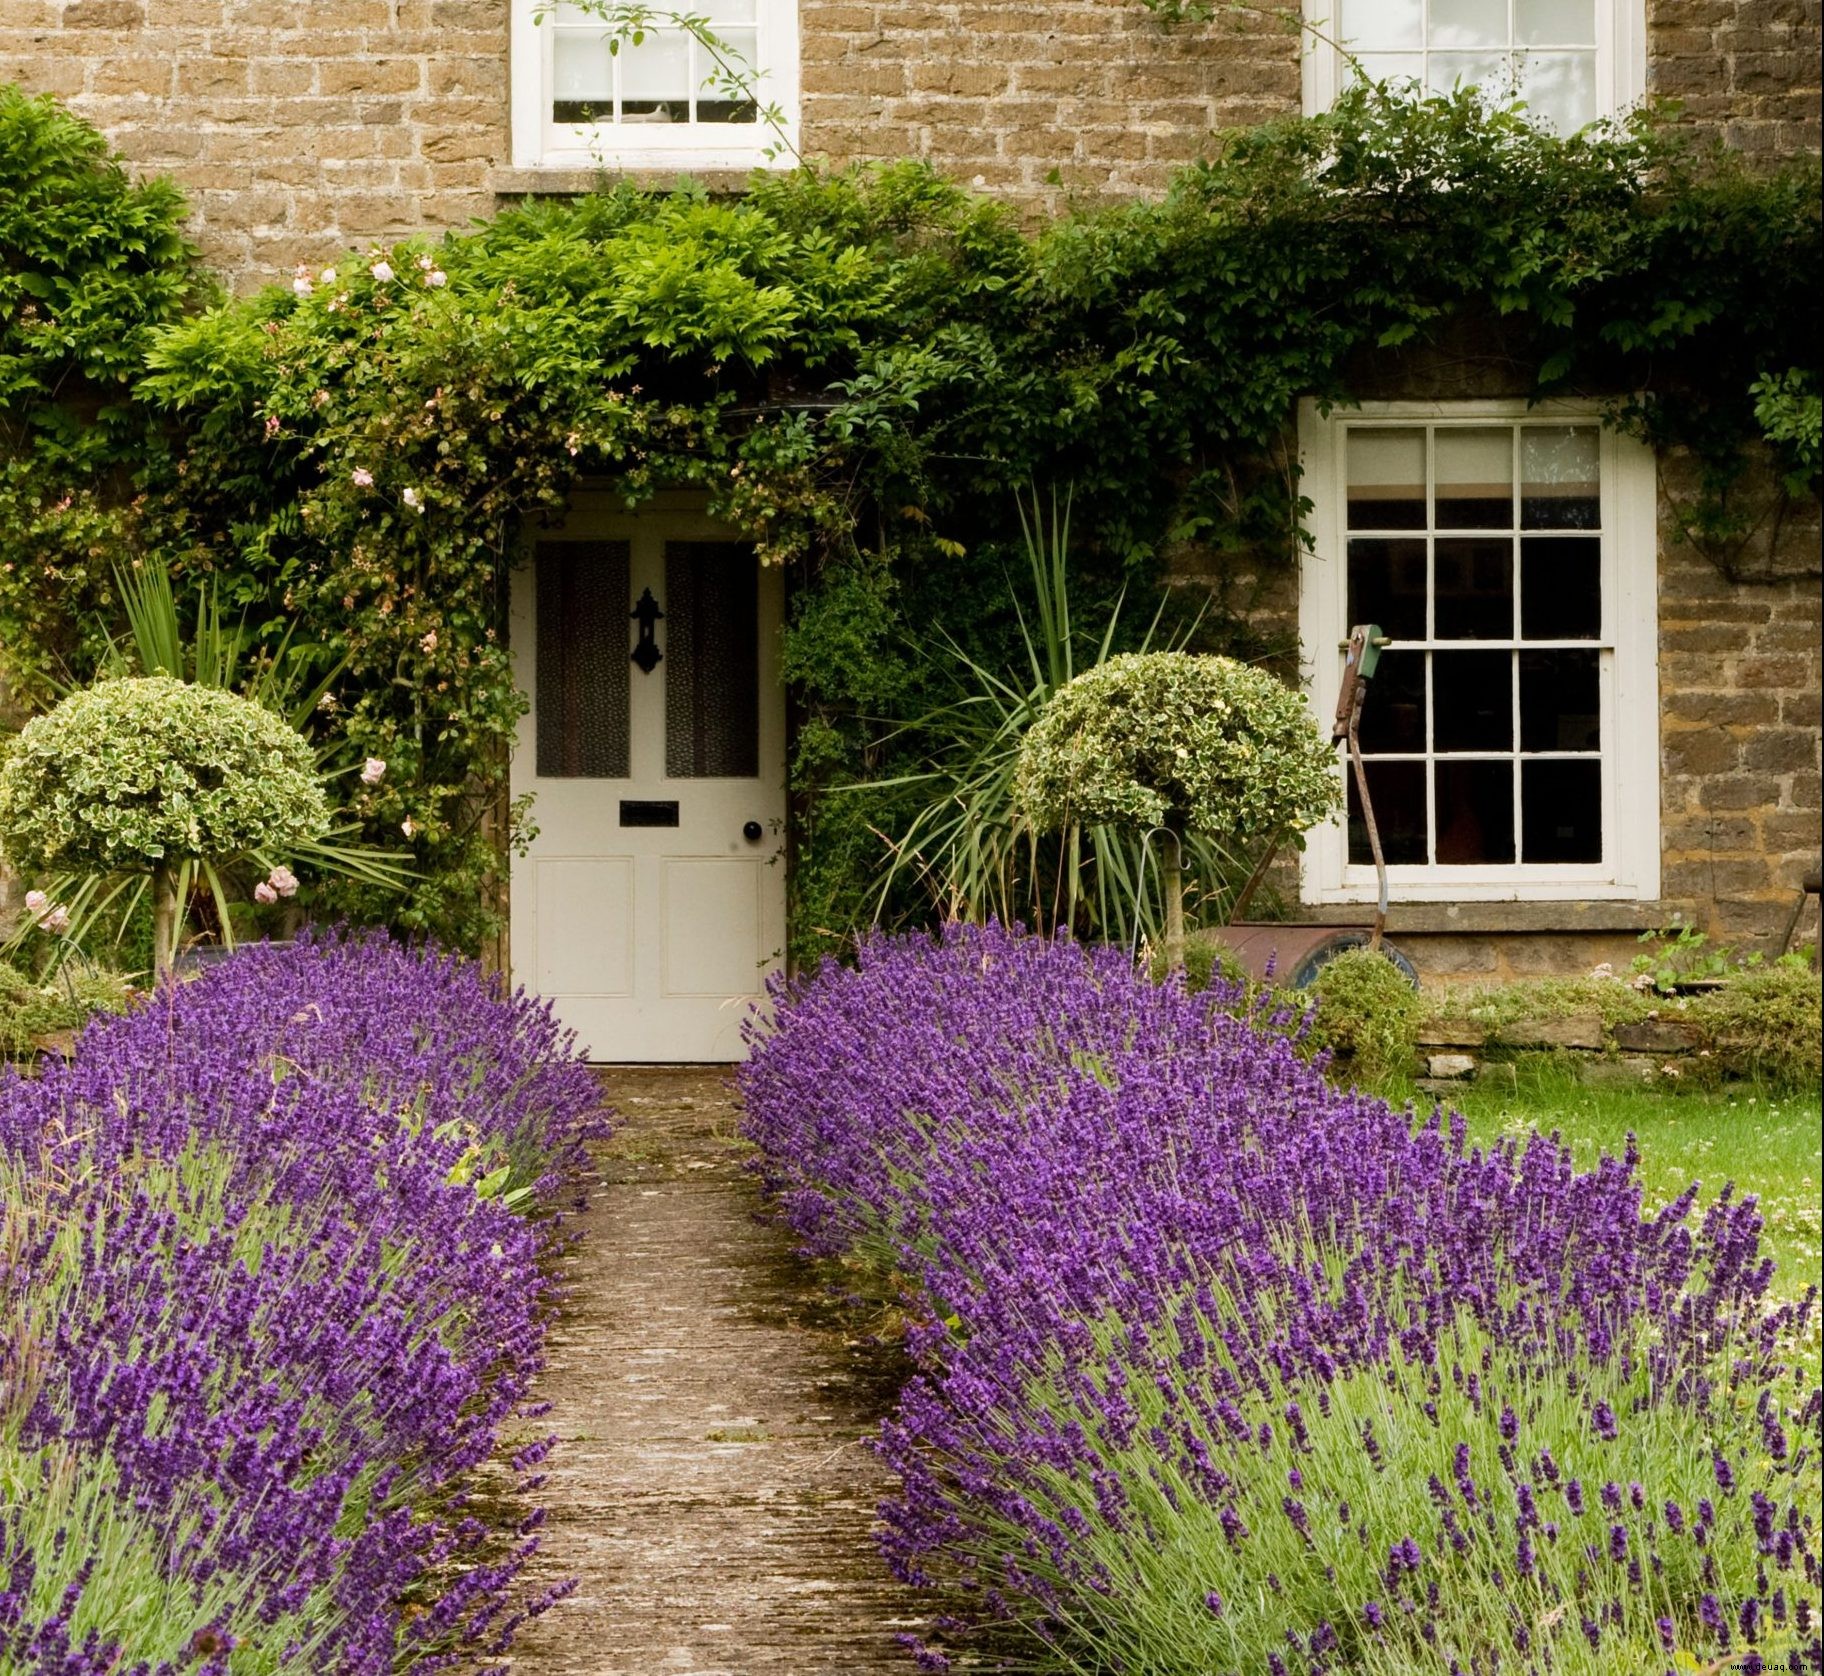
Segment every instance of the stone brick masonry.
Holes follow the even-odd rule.
[[[369,241],[455,226],[496,209],[502,188],[524,189],[509,162],[508,0],[0,0],[0,78],[60,96],[103,129],[137,167],[174,174],[193,198],[196,232],[211,260],[243,287]],[[916,156],[1037,210],[1070,191],[1087,197],[1158,192],[1176,167],[1207,150],[1212,131],[1297,111],[1300,95],[1298,40],[1282,7],[1230,12],[1213,24],[1163,29],[1138,0],[804,0],[801,12],[804,143],[808,152],[837,160]],[[1820,0],[1649,0],[1650,84],[1735,145],[1765,154],[1818,148]]]

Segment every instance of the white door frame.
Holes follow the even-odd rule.
[[[780,663],[784,581],[777,567],[758,570],[758,779],[668,778],[665,774],[665,660],[650,673],[631,668],[629,696],[630,774],[628,779],[539,778],[534,655],[537,626],[534,554],[540,541],[624,540],[631,544],[630,595],[649,585],[662,601],[666,541],[739,541],[739,533],[707,516],[703,495],[669,490],[629,513],[619,496],[578,493],[560,525],[527,531],[512,579],[509,637],[516,679],[529,704],[518,725],[510,781],[515,799],[530,794],[532,839],[511,865],[509,940],[514,981],[548,997],[597,1062],[728,1062],[745,1057],[740,1028],[783,959],[785,935],[785,707]],[[676,804],[677,826],[657,829],[625,824],[623,802]],[[655,624],[657,648],[666,651],[668,622]],[[639,631],[629,616],[626,646],[630,657]],[[750,820],[763,828],[758,842],[742,833]]]

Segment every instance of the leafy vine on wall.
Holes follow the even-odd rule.
[[[760,175],[740,199],[615,187],[568,204],[526,204],[472,230],[364,252],[241,300],[223,301],[184,240],[178,193],[129,179],[98,137],[51,101],[0,94],[0,659],[15,694],[31,703],[93,666],[112,564],[154,552],[261,625],[301,624],[348,659],[333,717],[358,749],[395,765],[362,807],[371,839],[410,849],[423,876],[408,906],[344,894],[338,904],[474,945],[496,924],[504,764],[521,704],[502,637],[506,580],[519,538],[586,480],[638,502],[660,486],[695,485],[795,581],[787,660],[797,706],[799,951],[850,922],[883,804],[816,797],[831,782],[885,776],[911,743],[877,719],[916,713],[936,677],[907,626],[942,619],[988,656],[1013,623],[1001,562],[1017,540],[1012,491],[1031,480],[1073,484],[1086,587],[1155,582],[1165,557],[1194,547],[1211,581],[1283,572],[1298,552],[1299,493],[1284,437],[1298,398],[1345,404],[1362,368],[1466,326],[1488,325],[1544,394],[1606,399],[1614,422],[1703,464],[1696,528],[1760,448],[1770,450],[1789,492],[1816,494],[1818,339],[1809,293],[1820,252],[1816,165],[1755,176],[1645,117],[1561,139],[1468,96],[1413,101],[1361,87],[1327,114],[1232,135],[1161,202],[1077,211],[1037,231],[918,165]],[[1240,606],[1205,639],[1254,654],[1272,649]]]

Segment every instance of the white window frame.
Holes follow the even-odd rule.
[[[1601,701],[1603,861],[1593,864],[1390,865],[1389,896],[1399,902],[1654,900],[1660,887],[1660,828],[1656,485],[1653,455],[1647,446],[1603,426],[1600,433],[1602,552]],[[1300,629],[1311,706],[1327,735],[1336,708],[1348,631],[1345,444],[1350,428],[1427,425],[1467,427],[1535,422],[1599,424],[1599,410],[1586,403],[1491,400],[1442,403],[1380,402],[1321,415],[1312,401],[1300,405],[1299,424],[1304,493],[1310,498],[1313,547],[1301,560]],[[1373,866],[1348,861],[1346,819],[1340,815],[1311,833],[1301,864],[1301,900],[1312,905],[1374,902],[1378,893]],[[1338,783],[1345,773],[1339,747]]]
[[[1599,117],[1615,117],[1645,96],[1647,63],[1645,0],[1596,0],[1596,92]],[[1348,73],[1337,38],[1337,25],[1345,0],[1303,0],[1305,31],[1302,59],[1303,111],[1308,117],[1327,111],[1347,82]]]
[[[783,135],[761,119],[752,124],[559,124],[550,120],[553,48],[552,19],[535,22],[542,0],[510,0],[510,75],[513,166],[517,168],[585,169],[612,168],[715,170],[794,166],[799,142],[800,63],[798,0],[755,0],[760,71],[755,94],[761,106],[776,105],[783,116]],[[677,11],[693,11],[687,0],[679,0]]]

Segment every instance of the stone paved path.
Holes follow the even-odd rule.
[[[722,1070],[635,1068],[604,1072],[606,1095],[623,1117],[569,1263],[572,1300],[551,1335],[543,1396],[554,1404],[541,1577],[577,1576],[578,1591],[523,1631],[513,1667],[520,1676],[901,1676],[914,1668],[893,1637],[920,1624],[919,1603],[891,1582],[868,1536],[886,1474],[860,1441],[872,1432],[903,1369],[847,1333],[777,1231],[756,1221],[757,1197],[740,1169],[733,1109]]]

